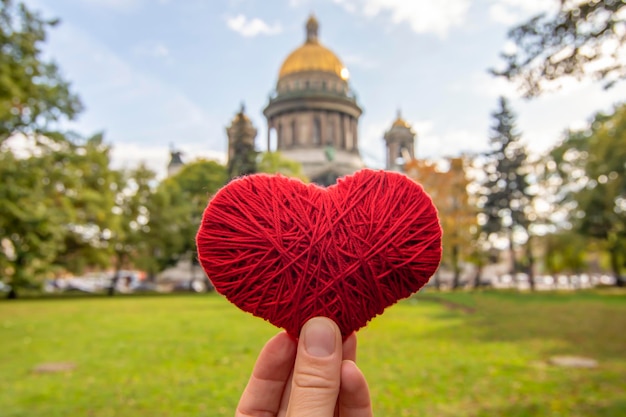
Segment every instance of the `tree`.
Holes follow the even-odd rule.
[[[193,205],[176,181],[165,180],[158,185],[147,201],[148,221],[144,227],[145,233],[135,260],[136,265],[147,272],[148,279],[153,281],[158,273],[170,266],[174,266],[189,249],[189,238],[188,233],[189,229],[188,220],[193,217]]]
[[[626,164],[626,105],[620,105],[610,114],[597,114],[587,130],[569,132],[563,142],[552,150],[551,154],[556,164],[555,174],[562,178],[563,204],[570,204],[569,221],[577,231],[588,238],[601,242],[609,255],[611,269],[614,275],[617,285],[624,286],[626,282],[621,272],[626,264]]]
[[[546,271],[551,274],[555,274],[567,272],[578,274],[585,272],[588,267],[586,256],[590,249],[588,243],[588,239],[576,231],[572,230],[561,230],[544,237],[545,253],[544,260]]]
[[[516,242],[520,233],[523,238],[529,239],[529,222],[527,216],[527,211],[531,204],[533,197],[529,191],[526,150],[520,142],[521,136],[516,130],[515,123],[515,116],[512,112],[506,99],[502,96],[499,101],[499,109],[492,114],[494,121],[491,131],[490,143],[493,149],[484,155],[487,159],[484,169],[486,177],[481,186],[481,193],[480,206],[482,210],[482,220],[483,230],[490,236],[499,236],[506,239],[511,263],[511,273],[514,277],[520,270],[517,258],[517,249]],[[535,288],[532,277],[532,264],[529,269],[531,288]]]
[[[65,178],[65,195],[68,200],[67,212],[70,214],[67,220],[64,243],[56,258],[55,263],[64,270],[76,274],[83,273],[86,268],[97,266],[108,266],[113,251],[110,243],[111,231],[115,223],[114,209],[117,191],[119,172],[110,168],[111,156],[110,158],[111,147],[104,143],[103,134],[97,134],[85,140],[79,137],[72,138],[75,145],[57,157],[58,162]]]
[[[0,231],[2,246],[0,253],[0,262],[2,277],[9,280],[12,287],[11,298],[17,297],[17,289],[24,286],[38,277],[53,271],[53,262],[59,250],[63,246],[66,229],[68,210],[71,206],[64,192],[64,178],[54,162],[55,156],[50,148],[41,148],[41,156],[32,156],[25,158],[20,158],[4,147],[0,153]]]
[[[30,10],[22,3],[16,3],[10,0],[0,0],[0,179],[0,270],[3,278],[10,280],[13,290],[10,295],[16,297],[18,288],[38,277],[51,273],[58,267],[58,256],[65,248],[69,228],[76,214],[71,199],[64,191],[73,186],[63,169],[64,163],[77,145],[63,135],[51,131],[52,123],[65,119],[71,119],[83,109],[78,97],[72,93],[68,82],[61,78],[55,63],[43,61],[41,48],[46,39],[47,30],[57,24],[58,20],[45,20],[37,13]],[[30,155],[17,155],[5,143],[11,138],[28,144]]]
[[[299,162],[284,158],[280,152],[263,152],[260,156],[257,166],[258,172],[265,173],[274,174],[278,173],[286,176],[298,178],[304,181],[308,181],[308,178],[303,174],[301,165]]]
[[[114,203],[114,194],[110,186],[114,174],[109,168],[108,147],[103,144],[101,135],[97,135],[87,140],[59,134],[52,134],[47,137],[38,139],[38,145],[29,147],[29,154],[17,155],[6,142],[0,146],[0,191],[0,237],[2,249],[0,253],[0,272],[11,281],[15,297],[19,288],[42,277],[52,275],[60,271],[80,272],[86,265],[107,264],[107,239],[112,223],[111,209]]]
[[[242,102],[240,110],[236,115],[227,131],[229,139],[229,147],[232,147],[232,154],[229,150],[229,155],[227,167],[227,171],[230,179],[232,179],[239,176],[253,174],[257,172],[257,157],[258,153],[255,149],[254,139],[257,132],[251,121],[245,114],[245,108]]]
[[[404,165],[407,175],[419,182],[430,196],[437,208],[443,232],[443,247],[442,262],[450,267],[453,273],[452,285],[453,289],[459,288],[462,261],[467,261],[470,256],[472,246],[473,234],[476,224],[476,211],[469,203],[469,197],[467,189],[468,181],[465,172],[465,162],[463,158],[452,158],[446,161],[449,166],[447,170],[438,168],[437,163],[425,161],[413,160]]]
[[[117,191],[113,210],[115,214],[115,222],[112,228],[110,241],[115,255],[115,263],[116,277],[123,268],[133,265],[133,258],[138,252],[148,230],[149,214],[148,207],[155,183],[155,173],[147,168],[143,164],[132,170],[124,172],[118,177]]]
[[[626,66],[621,58],[626,37],[626,17],[623,13],[626,9],[626,3],[618,0],[558,0],[558,10],[554,13],[546,13],[535,16],[525,23],[511,29],[507,35],[517,46],[515,53],[501,53],[506,65],[504,70],[490,70],[493,74],[504,77],[518,83],[523,94],[527,97],[537,96],[545,90],[546,84],[567,77],[580,79],[586,75],[598,80],[603,80],[605,88],[609,88],[618,81],[626,77]]]
[[[37,138],[39,133],[47,133],[51,123],[66,118],[71,119],[81,111],[82,106],[77,96],[71,92],[69,83],[60,77],[56,63],[43,61],[41,46],[45,42],[47,30],[57,24],[59,20],[44,20],[39,13],[31,11],[21,2],[16,5],[12,0],[0,0],[0,78],[0,143],[18,132]]]
[[[178,219],[179,228],[182,239],[182,246],[179,254],[189,256],[193,263],[197,263],[196,254],[195,236],[201,223],[203,213],[209,200],[220,188],[226,184],[229,178],[226,168],[215,161],[200,160],[186,165],[175,175],[164,180],[162,184],[170,195],[174,203],[182,205],[176,209],[183,213],[188,213],[185,217]]]

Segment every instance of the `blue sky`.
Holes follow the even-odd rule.
[[[226,148],[225,129],[243,101],[258,131],[257,148],[264,150],[267,125],[261,113],[276,82],[280,65],[289,53],[304,42],[304,23],[312,11],[320,22],[320,41],[338,55],[350,72],[350,84],[364,110],[359,126],[361,155],[370,167],[384,166],[383,136],[395,117],[398,107],[417,133],[417,156],[425,159],[487,149],[491,113],[496,107],[500,93],[511,98],[523,139],[533,151],[541,152],[557,142],[566,127],[581,127],[596,111],[606,110],[626,96],[626,82],[608,91],[591,82],[567,82],[559,91],[531,101],[518,98],[515,87],[488,75],[487,68],[500,64],[498,53],[510,47],[506,39],[507,29],[555,3],[548,0],[142,0],[26,0],[29,5],[44,12],[44,16],[61,18],[61,25],[53,29],[44,52],[55,60],[84,102],[87,110],[70,127],[86,135],[104,130],[107,141],[113,145],[114,165],[130,167],[142,160],[163,176],[170,144],[183,151],[186,161],[200,157],[223,158]]]

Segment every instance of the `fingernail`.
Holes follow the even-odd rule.
[[[304,345],[307,352],[311,355],[317,357],[325,357],[331,355],[335,349],[335,330],[333,326],[324,319],[318,318],[313,318],[304,327]]]

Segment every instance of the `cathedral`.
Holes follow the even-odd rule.
[[[312,182],[326,186],[335,183],[338,178],[355,172],[365,167],[359,152],[358,125],[362,110],[349,83],[349,72],[338,56],[322,44],[319,37],[319,23],[312,14],[305,23],[305,42],[290,53],[280,67],[275,88],[263,112],[267,122],[266,150],[279,152],[286,158],[299,162],[302,166],[303,172]],[[386,147],[386,170],[401,170],[404,163],[414,158],[416,134],[399,113],[383,137]],[[242,107],[227,128],[229,167],[240,150],[254,149],[257,131]]]

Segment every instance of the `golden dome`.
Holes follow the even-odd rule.
[[[405,120],[401,117],[401,113],[400,110],[398,110],[397,117],[395,121],[393,122],[392,127],[401,127],[409,129],[411,129],[411,125]]]
[[[279,73],[279,79],[290,74],[308,71],[320,71],[333,73],[344,80],[348,80],[348,71],[337,56],[327,48],[321,45],[317,39],[318,23],[312,14],[307,21],[306,27],[307,35],[306,41],[303,45],[296,49],[286,58],[281,67]]]
[[[337,56],[331,51],[318,43],[306,43],[295,50],[289,55],[280,68],[279,79],[289,74],[308,71],[320,71],[333,73],[345,80],[348,76],[347,70]]]

